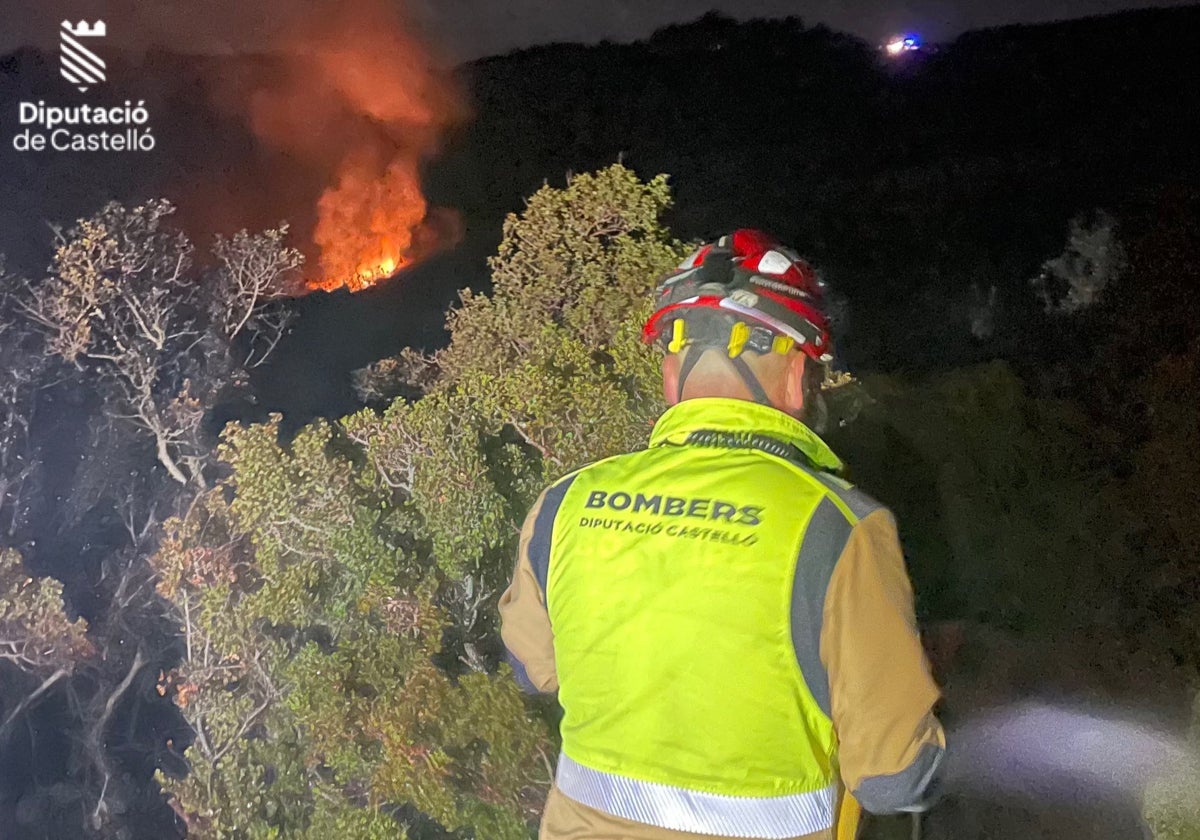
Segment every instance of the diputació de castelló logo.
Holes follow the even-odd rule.
[[[65,20],[61,23],[60,38],[60,73],[63,78],[77,86],[80,92],[86,92],[89,86],[106,81],[107,66],[103,58],[82,43],[82,39],[98,39],[106,36],[107,31],[105,22],[101,19],[92,24],[80,20],[77,25]]]
[[[58,105],[41,100],[19,102],[18,121],[22,127],[13,138],[13,148],[20,152],[68,151],[147,152],[154,150],[156,142],[149,124],[149,114],[144,101],[125,100],[121,105]],[[64,19],[59,30],[59,75],[82,93],[107,81],[108,66],[104,58],[97,53],[98,45],[109,33],[104,20],[72,22]]]

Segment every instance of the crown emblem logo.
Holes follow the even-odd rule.
[[[104,20],[97,20],[93,25],[82,20],[75,24],[65,20],[61,24],[60,35],[60,73],[63,78],[74,85],[82,92],[86,92],[89,86],[106,81],[106,64],[104,60],[82,43],[80,39],[96,39],[105,37],[108,32]]]

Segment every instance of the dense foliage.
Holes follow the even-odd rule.
[[[490,296],[465,295],[450,319],[451,344],[433,357],[406,356],[366,375],[380,394],[402,372],[423,395],[329,423],[320,422],[281,442],[278,423],[228,428],[219,454],[230,475],[184,517],[173,521],[155,562],[161,576],[160,591],[180,606],[189,659],[173,678],[177,699],[195,730],[191,776],[170,786],[198,838],[326,837],[332,825],[346,837],[395,836],[397,818],[418,832],[423,824],[487,840],[527,838],[548,784],[553,748],[545,722],[531,715],[498,656],[494,601],[509,572],[523,514],[545,481],[582,463],[641,444],[659,403],[653,389],[655,362],[636,336],[653,278],[679,258],[680,248],[658,222],[670,200],[662,177],[645,185],[621,166],[532,195],[524,214],[507,219],[504,242],[492,262],[494,289]]]
[[[67,230],[58,230],[53,262],[41,277],[25,278],[0,271],[0,331],[4,409],[0,417],[0,661],[7,668],[0,683],[0,739],[10,777],[26,774],[34,780],[12,809],[17,826],[0,825],[0,833],[41,829],[57,836],[124,836],[136,825],[169,823],[156,790],[145,784],[156,765],[178,774],[187,770],[179,754],[186,727],[172,709],[164,675],[180,658],[170,605],[157,594],[145,555],[154,549],[163,519],[190,506],[216,474],[211,414],[218,404],[245,390],[247,371],[273,349],[289,320],[279,300],[287,291],[302,257],[284,242],[286,228],[216,239],[213,266],[197,267],[192,242],[170,223],[174,208],[164,200],[128,207],[112,202]],[[55,581],[44,577],[47,556],[74,555]],[[65,483],[57,470],[65,460],[72,468]]]

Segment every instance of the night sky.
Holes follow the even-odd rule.
[[[810,24],[823,23],[878,43],[900,31],[915,30],[930,40],[946,40],[966,30],[1015,22],[1038,22],[1149,7],[1191,5],[1183,0],[655,0],[408,0],[409,15],[423,26],[449,59],[463,60],[553,41],[636,40],[667,24],[691,20],[714,8],[737,18],[800,16]],[[138,49],[154,42],[182,49],[217,53],[266,48],[273,28],[320,5],[322,0],[161,0],[150,4],[142,0],[51,0],[0,0],[0,53],[27,42],[52,46],[62,17],[108,20],[112,38]]]

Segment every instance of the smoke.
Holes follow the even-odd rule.
[[[445,128],[465,118],[465,106],[446,72],[435,65],[429,50],[412,34],[393,5],[373,0],[344,5],[332,2],[307,4],[304,15],[293,14],[269,36],[264,58],[240,63],[239,70],[215,82],[212,92],[221,109],[240,115],[259,140],[321,174],[326,187],[314,200],[316,219],[312,237],[316,252],[316,269],[309,278],[312,286],[329,289],[344,286],[358,290],[388,276],[456,236],[457,226],[448,211],[431,211],[421,191],[420,164],[437,151]]]
[[[60,19],[106,19],[110,56],[143,57],[113,89],[148,101],[162,139],[162,154],[175,156],[178,185],[182,219],[198,235],[289,220],[295,233],[309,235],[307,284],[313,288],[363,288],[457,239],[459,225],[453,211],[429,207],[421,191],[420,164],[438,152],[445,129],[467,119],[464,99],[429,38],[403,12],[399,0],[159,0],[87,0],[34,3],[18,0],[31,14],[25,25],[56,38]],[[238,123],[256,143],[248,149]],[[190,133],[169,133],[183,124],[194,127]]]

